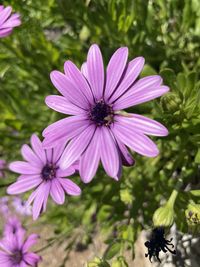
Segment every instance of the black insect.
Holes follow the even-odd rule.
[[[172,237],[170,240],[166,240],[164,235],[165,233],[164,229],[163,227],[159,227],[154,229],[153,228],[151,235],[150,240],[145,242],[145,245],[148,249],[148,253],[145,254],[145,257],[149,257],[150,263],[152,257],[155,256],[158,261],[161,262],[160,257],[159,259],[159,254],[162,250],[165,254],[168,251],[172,253],[172,254],[176,254],[176,252],[175,250],[171,250],[169,247],[170,245],[173,249],[174,247],[174,245],[170,242],[174,239]]]

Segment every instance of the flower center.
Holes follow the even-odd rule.
[[[90,112],[90,116],[91,120],[95,122],[98,126],[106,125],[107,127],[113,120],[113,111],[111,107],[112,106],[110,106],[103,101],[105,100],[101,100],[97,102],[96,102],[94,106],[91,108]]]
[[[20,264],[21,260],[22,262],[23,256],[23,255],[21,251],[20,250],[16,250],[11,257],[11,259],[14,265]]]
[[[41,175],[42,175],[43,180],[48,181],[46,180],[51,180],[56,177],[56,169],[57,169],[55,165],[51,164],[48,164],[43,167]]]

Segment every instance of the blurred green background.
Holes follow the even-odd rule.
[[[56,228],[55,234],[63,233],[73,235],[73,230],[80,225],[83,229],[83,237],[81,242],[86,246],[92,241],[93,234],[95,229],[104,234],[108,249],[102,260],[110,260],[116,255],[123,256],[124,251],[131,248],[134,257],[134,244],[140,230],[152,228],[152,218],[155,211],[161,204],[168,200],[179,178],[182,184],[178,188],[179,193],[174,206],[174,218],[178,230],[185,233],[197,234],[197,226],[188,215],[190,205],[194,206],[193,214],[198,214],[200,221],[200,199],[200,89],[200,0],[194,0],[125,0],[89,0],[85,1],[75,0],[11,0],[3,1],[3,5],[11,5],[14,11],[21,13],[22,25],[14,30],[11,36],[0,40],[0,157],[9,161],[21,159],[20,152],[21,145],[29,142],[30,135],[34,132],[41,136],[42,129],[63,116],[49,109],[44,102],[45,96],[58,93],[49,80],[49,73],[55,69],[63,71],[63,63],[68,59],[72,60],[80,67],[85,58],[91,44],[96,43],[100,46],[106,65],[113,52],[120,46],[127,46],[129,50],[129,59],[139,56],[145,57],[146,64],[141,76],[159,73],[170,88],[170,93],[157,100],[132,108],[131,111],[148,116],[161,122],[169,129],[170,135],[165,138],[154,138],[160,149],[160,156],[154,159],[150,159],[135,155],[136,165],[131,168],[124,168],[122,180],[117,183],[110,178],[100,169],[93,182],[87,185],[82,184],[78,177],[73,178],[79,182],[83,190],[82,197],[74,199],[70,197],[63,207],[55,207],[51,202],[46,214],[41,217],[41,222],[51,222]],[[11,182],[16,179],[16,175],[9,174]],[[123,258],[114,258],[117,263]],[[1,188],[1,196],[6,194]]]

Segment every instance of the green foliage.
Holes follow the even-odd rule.
[[[107,247],[103,259],[97,258],[92,262],[88,263],[88,267],[124,267],[128,266],[124,257],[124,252],[130,250],[134,258],[134,244],[141,230],[151,228],[153,215],[163,202],[168,200],[177,183],[178,178],[182,178],[182,185],[179,189],[175,204],[173,217],[179,231],[186,232],[190,231],[190,226],[188,222],[188,209],[191,205],[200,205],[198,185],[200,180],[199,168],[200,160],[200,82],[199,78],[200,68],[200,2],[196,0],[161,0],[157,1],[129,0],[89,0],[85,1],[73,0],[21,0],[4,1],[4,5],[12,5],[14,10],[19,12],[22,16],[22,25],[14,30],[11,36],[0,40],[0,155],[9,161],[21,159],[20,148],[22,144],[29,142],[30,135],[35,132],[41,136],[42,131],[47,125],[64,116],[47,108],[44,102],[45,96],[58,93],[49,80],[49,73],[55,69],[62,70],[64,61],[70,59],[80,66],[85,59],[89,45],[96,42],[100,45],[106,65],[113,51],[120,46],[128,46],[130,59],[136,56],[144,56],[146,60],[146,65],[140,77],[159,73],[163,77],[164,83],[170,87],[171,91],[160,99],[130,109],[130,111],[148,116],[161,122],[169,129],[169,136],[165,138],[155,138],[160,150],[160,155],[153,159],[145,158],[134,154],[136,165],[131,168],[124,168],[121,180],[117,182],[105,176],[104,171],[100,168],[94,180],[88,185],[81,184],[79,177],[73,177],[82,186],[83,194],[78,198],[68,198],[66,204],[62,206],[56,206],[50,203],[46,213],[40,220],[44,223],[49,222],[55,225],[55,236],[63,236],[70,239],[76,234],[77,228],[81,228],[72,244],[82,243],[86,246],[91,242],[96,231],[103,235]],[[14,179],[16,175],[7,174]],[[5,193],[2,188],[1,195]]]

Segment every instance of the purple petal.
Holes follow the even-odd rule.
[[[31,234],[25,241],[23,245],[23,249],[22,247],[24,253],[28,251],[30,247],[31,247],[37,243],[38,241],[39,236],[36,234]]]
[[[28,191],[39,185],[42,181],[42,179],[38,176],[32,176],[31,179],[27,178],[28,179],[21,179],[17,181],[11,185],[7,188],[7,193],[12,195],[15,194],[20,194]]]
[[[169,90],[168,87],[162,86],[161,87],[162,79],[160,76],[156,75],[152,76],[149,76],[141,79],[137,82],[123,95],[115,102],[114,109],[117,110],[125,108],[141,103],[145,102],[160,96],[165,93]]]
[[[14,28],[7,28],[5,29],[0,29],[0,38],[5,37],[11,34],[13,29]]]
[[[104,83],[104,68],[102,56],[101,52],[98,46],[98,45],[95,44],[91,46],[88,52],[87,61],[87,79],[89,82],[94,95],[97,100],[101,99],[103,95]]]
[[[81,178],[84,183],[89,183],[92,179],[96,173],[99,163],[100,157],[100,153],[99,148],[100,150],[99,143],[100,135],[99,128],[97,128],[93,137],[88,147],[82,156],[80,160],[80,162],[79,169]]]
[[[79,186],[78,186],[72,181],[68,179],[62,178],[58,178],[58,179],[61,184],[63,188],[67,194],[76,196],[81,194],[81,190]]]
[[[48,134],[45,133],[45,138],[43,142],[43,146],[46,148],[54,147],[58,145],[59,143],[63,142],[68,143],[66,142],[78,135],[82,132],[88,127],[89,123],[89,121],[84,120],[80,120],[80,118],[76,118],[73,120],[71,120],[71,124],[69,120],[66,124],[64,121],[63,126],[65,123],[65,127],[60,126],[60,121],[49,126],[50,127],[46,130],[49,130]],[[59,125],[59,127],[55,128],[56,125]],[[52,131],[53,127],[55,129]]]
[[[53,148],[53,162],[56,163],[59,159],[63,152],[66,145],[66,142],[59,142],[58,146],[57,144],[56,147]]]
[[[53,149],[51,148],[49,149],[47,149],[45,150],[46,154],[47,162],[52,162],[53,158]]]
[[[116,122],[112,128],[112,130],[115,136],[123,143],[134,151],[142,155],[149,157],[154,157],[158,155],[159,153],[159,151],[157,147],[153,142],[153,141],[146,136],[144,134],[135,132],[131,126],[120,122]]]
[[[33,220],[35,220],[39,217],[40,213],[46,209],[46,205],[50,190],[51,184],[51,182],[45,182],[47,183],[42,183],[39,187],[35,196],[33,206]]]
[[[30,253],[26,253],[23,257],[24,260],[28,265],[33,266],[37,266],[37,264],[41,259],[41,257],[35,253],[29,252]]]
[[[17,14],[18,15],[14,14],[7,20],[7,21],[3,23],[4,24],[0,26],[3,28],[10,28],[15,27],[21,25],[21,23],[20,16]]]
[[[42,143],[38,137],[36,136],[38,135],[33,134],[31,137],[31,145],[35,153],[41,160],[45,165],[46,163],[46,156],[45,151],[42,145]]]
[[[145,61],[143,57],[138,57],[129,62],[124,76],[121,83],[120,84],[114,92],[112,96],[109,100],[110,104],[111,103],[117,99],[119,97],[132,85],[140,73],[143,68]]]
[[[56,173],[56,176],[59,178],[70,176],[74,174],[75,172],[75,168],[72,166],[74,165],[71,166],[66,169],[62,170],[63,169],[58,169]]]
[[[76,137],[72,139],[70,143],[67,146],[60,159],[60,166],[62,169],[66,169],[78,159],[84,151],[88,145],[92,137],[95,130],[95,127],[92,125],[90,125],[81,133]]]
[[[38,166],[33,166],[29,163],[22,161],[16,161],[9,164],[9,169],[13,171],[14,172],[24,174],[40,174],[41,170],[42,169]]]
[[[69,77],[72,82],[73,80],[73,82],[75,86],[77,91],[78,91],[81,89],[82,94],[84,94],[90,104],[94,103],[94,100],[93,95],[91,89],[88,84],[85,78],[80,71],[73,62],[69,61],[66,61],[64,65],[65,74]]]
[[[156,121],[145,117],[137,114],[129,114],[129,116],[128,117],[122,116],[117,116],[116,119],[118,121],[131,126],[136,132],[141,132],[145,134],[157,136],[164,136],[168,135],[168,131],[166,127],[163,126],[163,125]]]
[[[10,15],[12,11],[12,8],[9,6],[5,8],[1,11],[0,16],[0,26],[5,22]]]
[[[0,251],[0,266],[3,267],[12,267],[12,262],[10,260],[10,255],[4,252]]]
[[[87,64],[88,63],[84,62],[81,67],[81,71],[85,78],[88,80],[88,75]]]
[[[58,112],[65,114],[73,115],[77,115],[83,113],[83,109],[82,109],[68,101],[65,97],[56,95],[49,95],[51,96],[47,96],[45,100],[46,105],[51,108]]]
[[[133,158],[124,144],[118,140],[117,139],[117,143],[119,147],[119,151],[121,156],[122,162],[123,165],[126,166],[133,166],[135,164],[135,160]]]
[[[117,148],[117,146],[113,138],[112,134],[108,128],[104,127],[102,127],[100,133],[100,150],[101,160],[104,168],[107,174],[117,180],[118,180],[119,164],[119,154]]]
[[[39,157],[35,154],[29,146],[25,144],[26,145],[23,145],[21,149],[21,153],[24,159],[29,162],[33,165],[38,166],[38,168],[42,168],[43,164]]]
[[[63,189],[58,179],[56,177],[54,180],[53,178],[51,185],[50,194],[53,200],[58,204],[63,204],[65,200],[65,194]]]
[[[81,108],[86,109],[88,108],[88,102],[86,98],[81,91],[81,89],[77,90],[77,88],[70,80],[67,76],[62,73],[58,71],[52,71],[50,75],[51,80],[53,84],[61,94],[67,98],[67,100]]]
[[[109,97],[110,97],[116,88],[121,78],[126,66],[128,55],[128,48],[124,47],[121,47],[115,52],[111,58],[107,67],[106,76],[107,77],[106,82],[106,86],[104,96],[106,101]]]

